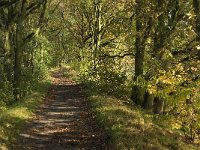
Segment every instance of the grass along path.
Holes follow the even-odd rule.
[[[12,142],[19,133],[21,129],[27,120],[32,119],[35,117],[34,114],[34,112],[40,103],[41,104],[43,101],[45,96],[48,89],[50,85],[50,81],[43,81],[45,82],[38,83],[35,91],[31,94],[22,99],[4,111],[2,112],[0,112],[0,149],[2,150],[6,150],[8,145]]]
[[[167,119],[160,120],[161,124],[166,126],[158,125],[159,115],[157,119],[152,115],[148,114],[143,110],[131,104],[123,103],[126,102],[116,98],[107,96],[103,96],[96,93],[96,94],[91,92],[90,101],[93,108],[93,112],[95,115],[95,117],[99,124],[104,127],[105,131],[110,134],[108,134],[111,140],[109,144],[110,149],[117,150],[199,150],[200,147],[189,144],[184,141],[176,132],[166,127],[173,123],[165,121]]]

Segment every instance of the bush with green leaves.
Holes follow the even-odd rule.
[[[3,79],[1,80],[0,81],[0,110],[4,110],[7,106],[11,105],[14,101],[12,92],[13,90],[12,84],[4,79]]]
[[[180,124],[180,129],[183,133],[186,139],[191,141],[194,142],[195,140],[195,139],[199,138],[200,124],[199,119],[200,121],[200,93],[199,95],[200,90],[197,88],[193,88],[187,89],[187,91],[183,91],[179,93],[179,96],[184,95],[184,93],[187,93],[187,96],[181,101],[179,101],[179,106],[174,108],[174,117],[175,115]]]

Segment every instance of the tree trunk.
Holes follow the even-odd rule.
[[[136,17],[136,32],[135,47],[135,75],[134,80],[137,81],[139,77],[143,77],[144,59],[145,46],[144,45],[145,42],[143,42],[144,38],[143,40],[141,36],[140,37],[142,29],[142,24],[141,20],[139,16],[140,12],[140,1],[137,2]],[[145,90],[141,87],[139,85],[135,85],[132,89],[132,94],[131,98],[133,101],[134,102],[139,105],[142,105],[144,101],[144,94]]]
[[[20,98],[20,85],[21,69],[21,57],[22,59],[21,54],[21,37],[20,33],[21,35],[20,30],[22,29],[20,24],[21,24],[20,22],[17,26],[16,37],[16,46],[14,51],[15,55],[14,60],[14,87],[13,85],[14,89],[14,93],[13,91],[14,95],[16,101],[17,100]]]
[[[154,95],[152,94],[148,91],[146,91],[145,94],[143,106],[144,109],[151,110],[153,108],[154,102]]]
[[[17,20],[16,31],[15,41],[14,56],[14,82],[13,86],[14,90],[13,92],[15,100],[17,101],[20,97],[20,90],[21,70],[22,54],[22,47],[23,43],[22,38],[23,22],[23,17],[25,14],[26,9],[25,5],[26,1],[24,0],[22,0],[21,4],[20,4],[18,16]]]
[[[164,109],[164,100],[158,97],[155,97],[154,102],[154,114],[162,114]]]

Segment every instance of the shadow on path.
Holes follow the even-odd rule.
[[[13,150],[80,150],[78,149],[87,150],[106,150],[106,136],[102,130],[96,125],[89,112],[87,102],[85,98],[82,86],[78,84],[65,78],[60,74],[56,73],[58,74],[54,74],[54,83],[47,94],[45,102],[41,106],[36,112],[36,119],[29,121],[21,132],[18,138],[12,146],[8,149]]]

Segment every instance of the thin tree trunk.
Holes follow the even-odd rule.
[[[92,54],[93,67],[96,68],[98,60],[98,55],[100,51],[101,35],[100,36],[101,24],[101,8],[102,10],[101,6],[102,8],[101,4],[101,0],[94,0],[94,16],[95,18],[93,30],[93,56]]]

